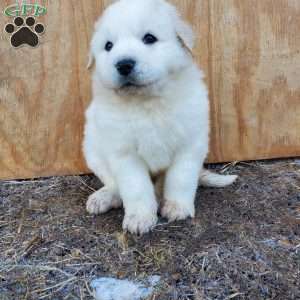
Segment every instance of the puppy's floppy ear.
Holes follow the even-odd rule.
[[[192,29],[191,26],[181,19],[181,17],[177,14],[176,28],[176,32],[178,37],[179,42],[181,43],[184,48],[186,48],[192,55],[192,49],[193,51],[195,37]]]
[[[90,69],[93,67],[95,60],[94,56],[91,50],[90,51],[88,57],[87,69],[89,70]]]
[[[175,30],[179,41],[185,49],[186,48],[191,54],[194,46],[194,42],[195,38],[194,33],[190,25],[183,20],[183,19],[174,6],[171,5],[169,6],[171,15],[173,19],[173,23],[175,24]]]
[[[101,17],[97,19],[94,25],[94,31],[90,44],[90,50],[88,56],[88,58],[87,69],[91,69],[93,66],[95,62],[95,53],[97,53],[98,35],[98,31],[101,25],[102,17]]]
[[[95,62],[95,57],[97,41],[97,31],[100,25],[101,19],[100,17],[95,23],[94,28],[94,33],[92,37],[92,39],[90,43],[90,50],[88,56],[88,60],[87,69],[91,69],[93,66]]]

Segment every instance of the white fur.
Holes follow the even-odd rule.
[[[86,120],[84,144],[84,152],[88,166],[102,181],[106,187],[90,196],[86,207],[90,213],[102,213],[111,208],[120,207],[122,200],[125,211],[123,228],[133,233],[146,233],[157,223],[158,205],[151,176],[164,170],[165,174],[161,215],[172,221],[195,216],[194,199],[203,163],[208,151],[209,135],[209,114],[208,93],[202,79],[202,74],[194,62],[187,48],[191,49],[193,45],[193,35],[188,25],[184,23],[177,13],[175,8],[163,0],[120,0],[111,5],[96,24],[91,47],[91,56],[95,61],[96,66],[93,78],[93,99],[86,113]],[[125,58],[132,58],[136,60],[135,81],[140,87],[122,88],[122,80],[115,67],[116,62]],[[158,42],[152,45],[145,45],[142,41],[143,36],[149,32],[158,38]],[[103,49],[107,41],[113,42],[113,49],[108,52]],[[233,178],[224,179],[223,184],[229,183]]]

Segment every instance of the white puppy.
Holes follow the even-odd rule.
[[[173,6],[163,0],[120,0],[111,5],[96,24],[91,46],[91,59],[95,61],[96,66],[93,78],[93,99],[86,113],[86,121],[84,145],[84,152],[88,166],[104,182],[104,187],[90,196],[87,203],[87,211],[93,214],[100,214],[123,205],[125,209],[123,229],[135,233],[144,234],[156,225],[159,202],[161,215],[171,221],[195,216],[194,199],[199,179],[202,184],[219,187],[231,184],[237,176],[223,176],[210,173],[202,169],[208,151],[209,137],[209,107],[207,90],[203,81],[201,72],[193,61],[191,50],[193,46],[193,34],[189,26],[182,20]],[[158,174],[162,176],[159,181],[164,184],[162,199],[156,199],[155,189],[151,177]]]

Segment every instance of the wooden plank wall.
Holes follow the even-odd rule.
[[[214,162],[294,156],[300,156],[300,1],[296,0],[172,0],[192,24],[197,34],[197,42],[195,54],[197,60],[207,75],[207,81],[210,91],[212,128],[210,161]],[[81,144],[83,124],[83,112],[90,98],[90,75],[86,68],[87,55],[93,24],[100,12],[111,1],[91,0],[49,0],[44,2],[48,8],[48,14],[40,19],[46,26],[46,32],[39,47],[35,49],[24,47],[16,50],[10,47],[8,37],[1,29],[11,19],[0,16],[0,178],[26,178],[55,175],[75,174],[87,172],[81,152]],[[0,0],[0,10],[14,1]]]

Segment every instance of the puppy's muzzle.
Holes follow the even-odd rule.
[[[137,62],[131,59],[124,59],[120,61],[119,60],[115,66],[117,70],[121,76],[128,77],[134,70],[136,63]]]

